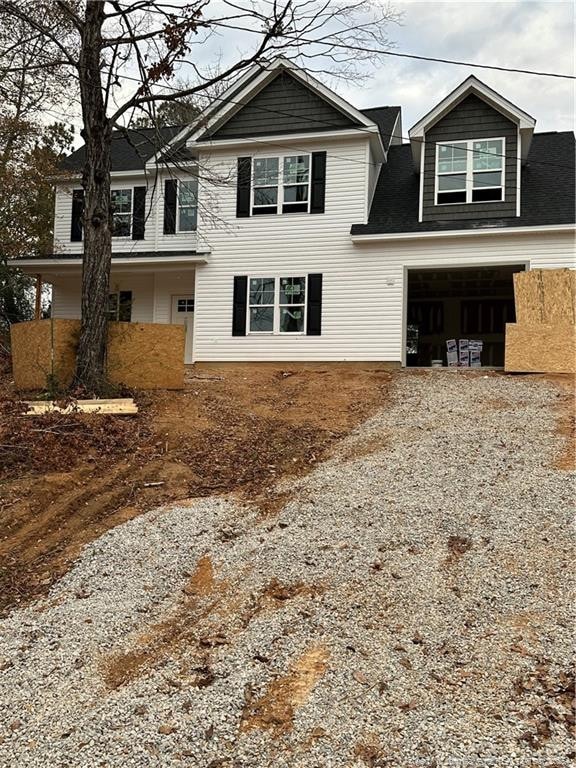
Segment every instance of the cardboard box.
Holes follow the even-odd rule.
[[[460,367],[469,367],[470,362],[469,349],[469,344],[468,339],[460,339],[458,343],[458,349],[459,353],[458,358],[458,363]]]
[[[458,363],[458,348],[457,343],[455,339],[450,339],[446,341],[447,355],[447,365],[450,367],[457,367]]]
[[[468,344],[469,352],[469,361],[470,367],[481,367],[481,354],[483,347],[483,342],[480,340],[469,340]]]

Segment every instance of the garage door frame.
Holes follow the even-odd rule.
[[[402,293],[402,317],[401,364],[403,368],[407,367],[407,354],[406,350],[407,338],[408,302],[408,275],[409,271],[450,269],[456,272],[458,269],[491,268],[510,266],[523,266],[526,271],[530,270],[530,260],[524,260],[508,259],[503,261],[478,261],[462,263],[457,263],[452,262],[448,263],[416,263],[403,266]]]

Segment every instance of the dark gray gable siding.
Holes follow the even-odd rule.
[[[357,125],[349,116],[342,113],[287,72],[281,71],[277,76],[226,122],[220,127],[203,135],[203,139],[217,140],[299,132],[313,132],[347,128]]]
[[[375,192],[367,224],[354,224],[351,229],[352,235],[366,235],[478,229],[490,228],[531,227],[574,224],[576,220],[576,143],[574,133],[570,132],[534,134],[527,161],[521,168],[521,217],[469,218],[456,221],[438,220],[418,221],[419,176],[415,169],[410,145],[392,146],[389,151],[388,162],[382,167]]]
[[[478,219],[509,217],[516,216],[517,156],[517,125],[474,94],[469,95],[458,104],[426,133],[423,178],[423,221],[456,221],[469,218]],[[458,205],[434,205],[436,142],[490,138],[505,137],[505,200],[501,202],[481,202]]]

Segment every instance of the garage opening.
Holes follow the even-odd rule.
[[[406,365],[411,366],[432,366],[434,361],[442,361],[443,366],[448,365],[447,341],[456,340],[462,350],[466,348],[466,342],[473,342],[472,348],[476,350],[475,362],[487,367],[500,367],[504,365],[504,350],[505,324],[515,322],[515,313],[513,287],[513,274],[525,269],[524,264],[492,267],[426,269],[409,269],[408,274],[407,325],[406,342]]]

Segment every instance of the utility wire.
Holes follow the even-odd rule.
[[[324,125],[334,130],[340,130],[342,127],[321,119],[297,115],[283,110],[279,110],[252,104],[251,107],[263,112],[270,113],[292,119],[296,118],[319,125]],[[237,105],[242,107],[247,106],[249,102],[245,102],[223,97],[211,97],[206,94],[199,93],[195,95],[215,101]],[[391,139],[397,139],[426,144],[425,139],[412,139],[408,136],[380,131],[379,135]],[[466,148],[464,151],[476,154],[483,154],[516,160],[516,156],[497,153],[486,152]],[[531,160],[531,163],[572,170],[571,166],[543,161]],[[355,129],[373,136],[374,132],[370,128],[363,126],[354,126]],[[262,141],[251,137],[246,139],[246,142],[255,142],[274,145],[273,141]],[[126,75],[120,75],[117,77],[137,82],[142,82],[139,78]],[[350,158],[349,161],[371,166],[375,164]],[[179,92],[181,89],[165,85],[163,87],[174,92]],[[435,142],[438,146],[453,146],[453,143],[446,144]],[[378,109],[378,107],[364,110],[369,111]],[[338,159],[345,159],[339,154]],[[301,152],[308,150],[297,150]]]
[[[283,38],[299,43],[306,43],[311,45],[326,46],[333,48],[340,48],[359,52],[425,61],[479,69],[483,69],[537,76],[576,80],[576,75],[561,73],[501,66],[495,65],[466,62],[458,60],[400,52],[334,42],[328,35],[325,39],[309,39],[299,36],[292,36],[288,34],[282,34]],[[239,27],[214,21],[214,25],[233,30],[261,34],[259,30],[246,27]],[[173,13],[169,15],[175,18],[190,21],[189,17]],[[160,10],[148,9],[153,13],[162,14]],[[128,10],[130,6],[123,6]]]

